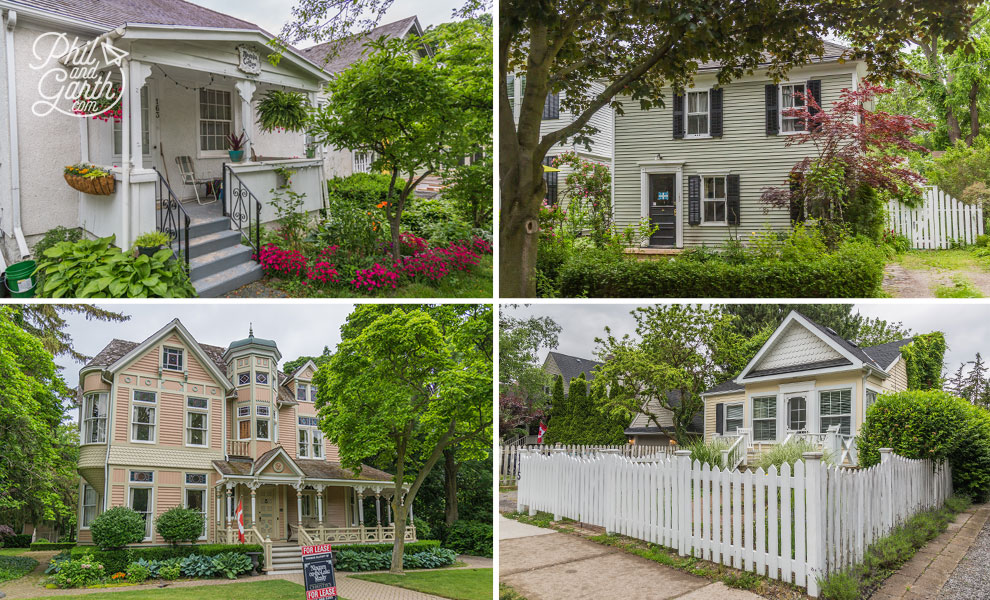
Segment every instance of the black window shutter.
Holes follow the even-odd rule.
[[[701,221],[701,181],[700,176],[694,175],[688,176],[688,193],[689,203],[688,207],[689,225],[700,225]]]
[[[819,106],[821,105],[821,80],[809,80],[807,83],[807,94],[812,97]],[[813,116],[821,111],[809,105],[808,108],[809,115]]]
[[[546,199],[549,205],[556,205],[558,201],[558,172],[544,172],[544,178],[547,188]],[[554,157],[545,157],[543,164],[548,166],[552,166],[552,161]]]
[[[729,225],[740,225],[740,178],[738,174],[731,174],[727,176],[726,186],[727,200],[727,221]]]
[[[543,115],[543,119],[559,119],[559,92],[551,92],[547,94]]]
[[[673,139],[682,139],[685,135],[685,118],[684,95],[675,94],[673,100]]]
[[[710,129],[712,137],[722,137],[723,133],[723,88],[711,89],[710,96]]]
[[[724,404],[720,403],[716,405],[716,433],[720,434],[724,434]]]
[[[766,134],[767,135],[778,135],[779,129],[778,85],[774,84],[766,84],[765,89]]]

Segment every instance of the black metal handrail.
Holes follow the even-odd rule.
[[[254,259],[260,262],[260,248],[261,214],[262,204],[236,173],[228,163],[223,163],[223,181],[222,186],[223,198],[222,205],[223,215],[229,217],[233,226],[240,232],[254,250]],[[252,220],[252,208],[254,208],[254,214]]]
[[[180,252],[184,261],[186,273],[190,271],[189,236],[191,218],[173,191],[161,172],[155,168],[158,178],[158,183],[156,189],[156,225],[157,231],[167,234],[171,237],[175,245],[174,249]]]

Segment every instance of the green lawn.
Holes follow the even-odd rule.
[[[143,586],[133,591],[118,591],[102,593],[90,593],[80,597],[90,600],[201,600],[206,595],[212,600],[298,600],[306,597],[303,586],[282,580],[262,581],[219,585],[161,589],[149,586]],[[50,596],[36,598],[31,600],[62,600],[66,596]]]
[[[463,569],[448,571],[428,571],[410,572],[403,575],[379,574],[351,575],[352,579],[359,579],[413,590],[455,600],[491,600],[493,591],[493,569]]]
[[[0,548],[0,556],[16,556],[25,553],[31,550],[28,548]]]

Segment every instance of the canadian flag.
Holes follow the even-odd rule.
[[[236,519],[238,527],[238,537],[241,544],[245,543],[246,539],[244,533],[244,527],[243,512],[242,503],[239,499],[238,505],[236,511]]]
[[[547,427],[542,420],[539,425],[537,443],[542,444],[543,442],[543,437],[547,430]]]

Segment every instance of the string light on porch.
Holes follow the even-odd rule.
[[[203,86],[197,87],[193,87],[187,86],[181,83],[167,74],[164,70],[160,65],[155,65],[161,72],[163,76],[167,79],[172,81],[176,85],[185,89],[189,91],[200,91],[214,84],[215,78],[214,74],[210,73],[210,81]]]

